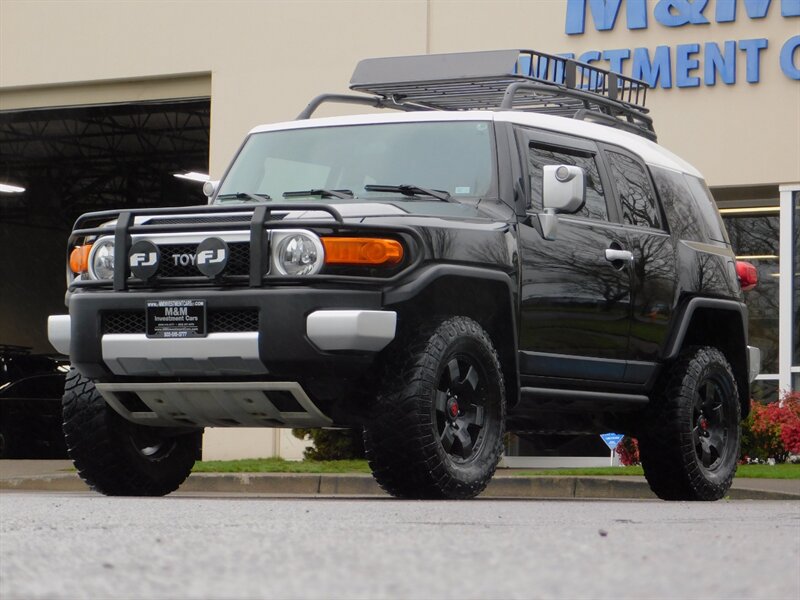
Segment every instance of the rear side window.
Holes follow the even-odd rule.
[[[728,235],[712,195],[705,182],[701,179],[689,175],[685,175],[686,180],[702,216],[704,224],[708,232],[709,237],[713,240],[725,243],[730,244]]]
[[[643,166],[629,157],[609,150],[606,154],[622,208],[624,223],[641,227],[663,229],[664,225],[657,199],[646,171]]]
[[[543,167],[547,165],[568,165],[580,167],[585,174],[586,190],[586,200],[583,208],[573,215],[579,217],[603,220],[607,220],[607,209],[605,196],[594,154],[575,150],[530,144],[528,152],[528,170],[530,183],[532,206],[533,210],[541,210],[543,206],[542,198],[543,180]]]
[[[651,172],[671,230],[681,240],[704,242],[707,240],[702,216],[684,175],[681,173],[657,167],[651,167]]]

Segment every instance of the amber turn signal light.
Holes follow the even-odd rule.
[[[321,237],[325,252],[325,264],[332,265],[359,265],[372,266],[397,264],[403,259],[404,251],[401,243],[392,239],[370,238],[334,237]]]
[[[86,272],[88,269],[88,258],[93,244],[85,244],[87,245],[78,246],[73,249],[70,255],[69,262],[69,266],[73,273],[78,274]]]

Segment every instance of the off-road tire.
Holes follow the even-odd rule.
[[[722,352],[712,347],[692,347],[683,352],[662,378],[662,391],[648,414],[646,426],[639,437],[640,455],[645,475],[652,490],[660,498],[667,500],[716,500],[724,497],[730,488],[736,470],[740,446],[740,402],[737,387],[730,365]]]
[[[487,333],[472,319],[456,316],[423,324],[388,348],[381,387],[373,406],[364,434],[366,456],[377,483],[392,496],[405,498],[466,499],[477,496],[491,480],[502,452],[505,426],[505,386],[498,356]]]
[[[68,453],[83,480],[94,490],[110,496],[163,496],[177,489],[189,475],[196,459],[199,432],[194,431],[184,435],[168,436],[154,427],[145,427],[127,421],[108,405],[96,389],[92,380],[85,378],[74,368],[67,374],[63,399],[63,427]]]

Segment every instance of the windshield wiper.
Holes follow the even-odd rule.
[[[347,199],[354,198],[354,193],[350,190],[344,189],[338,190],[319,188],[320,189],[315,189],[292,191],[284,192],[282,197],[286,198],[312,196],[319,196],[322,198],[334,198]]]
[[[262,193],[236,192],[238,193],[231,193],[218,195],[216,199],[218,200],[233,199],[238,199],[250,202],[258,202],[271,201],[272,199],[267,193]]]
[[[364,186],[366,191],[385,192],[398,192],[407,196],[427,196],[435,198],[439,200],[447,202],[451,201],[451,195],[446,191],[429,189],[414,185],[407,184],[395,185],[387,185],[369,184]]]

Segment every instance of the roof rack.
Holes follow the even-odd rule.
[[[492,51],[366,59],[359,62],[351,78],[350,89],[372,95],[324,94],[314,99],[297,118],[308,118],[323,102],[346,102],[407,111],[422,110],[517,110],[544,113],[596,122],[635,133],[655,141],[656,135],[645,104],[648,86],[645,82],[618,74],[567,58],[535,51],[515,49]]]

